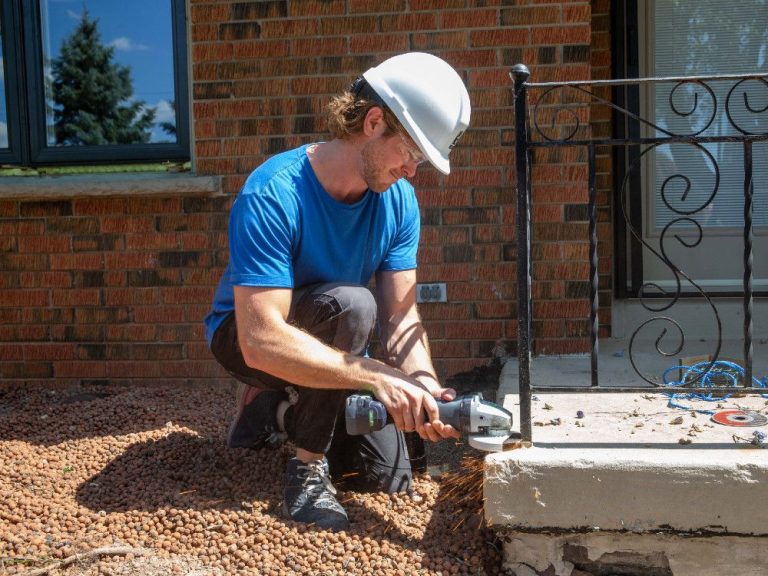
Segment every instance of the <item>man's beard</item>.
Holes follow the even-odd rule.
[[[366,144],[361,151],[363,177],[367,185],[372,191],[380,193],[386,191],[394,183],[392,173],[381,168],[385,163],[381,147],[374,141]]]

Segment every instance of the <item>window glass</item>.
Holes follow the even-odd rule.
[[[722,3],[656,0],[652,28],[655,34],[653,63],[655,76],[701,76],[723,74],[751,74],[768,72],[768,0],[731,0],[724,11]],[[733,228],[743,226],[743,184],[744,176],[743,149],[739,143],[705,143],[699,148],[685,144],[660,145],[655,151],[656,191],[654,222],[657,230],[681,215],[668,208],[662,195],[662,187],[669,205],[683,213],[692,214],[704,228]],[[707,82],[712,94],[696,84],[660,83],[653,97],[657,125],[676,134],[691,135],[702,130],[701,136],[719,136],[740,134],[726,115],[726,102],[734,81]],[[734,122],[748,132],[759,134],[768,132],[768,83],[751,80],[740,85],[731,96],[728,109]],[[768,226],[768,162],[768,144],[757,142],[753,151],[754,189],[754,225]],[[719,170],[720,182],[715,196],[715,162]]]
[[[2,14],[0,14],[0,148],[9,148],[8,131],[8,123],[7,104],[5,74],[5,55],[3,51],[3,43],[5,39],[3,28],[4,24]]]
[[[108,0],[41,0],[40,6],[46,113],[46,142],[49,147],[93,146],[119,144],[176,143],[174,69],[173,30],[171,0],[131,0],[127,2]]]

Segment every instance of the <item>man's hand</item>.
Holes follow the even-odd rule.
[[[438,419],[425,422],[424,427],[425,434],[420,436],[424,439],[436,442],[446,438],[460,438],[460,432],[450,425],[446,424],[439,420],[439,411],[438,414]],[[446,402],[456,398],[456,391],[451,388],[440,388],[435,396],[438,400]]]
[[[392,418],[397,428],[405,432],[416,431],[422,439],[435,442],[447,438],[460,438],[459,432],[452,427],[440,421],[436,398],[420,386],[403,381],[378,385],[374,392],[377,399],[382,402]],[[435,391],[435,395],[442,400],[452,400],[456,394],[453,389],[441,388]]]

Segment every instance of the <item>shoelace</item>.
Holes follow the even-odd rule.
[[[326,487],[327,491],[334,495],[336,494],[336,490],[326,472],[323,462],[318,460],[319,461],[313,461],[299,466],[298,469],[301,473],[307,473],[303,483],[305,487],[311,484],[321,485],[316,481],[319,480]]]

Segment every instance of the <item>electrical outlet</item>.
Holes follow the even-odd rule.
[[[417,284],[416,291],[416,296],[417,302],[447,302],[446,283],[431,283],[429,284]]]

